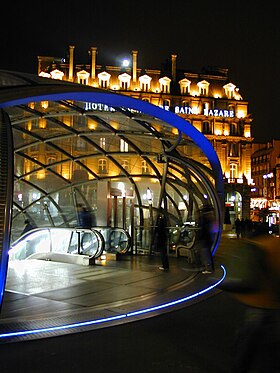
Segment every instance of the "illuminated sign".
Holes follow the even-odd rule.
[[[105,104],[100,103],[96,103],[86,102],[85,101],[84,110],[90,110],[97,111],[95,110],[102,111],[115,111],[115,109]]]
[[[234,111],[232,110],[214,109],[203,109],[203,114],[201,115],[208,116],[218,117],[229,118],[233,118],[234,116]],[[107,105],[101,103],[97,103],[85,102],[84,109],[84,110],[101,111],[110,111],[114,113],[115,109]],[[180,106],[175,106],[174,109],[174,113],[176,114],[195,115],[199,115],[201,114],[198,107]],[[160,105],[158,106],[167,111],[171,111],[169,106],[164,106]]]
[[[234,116],[234,111],[232,110],[212,109],[204,109],[203,111],[203,115],[208,116],[220,117],[229,118],[233,118]],[[186,106],[184,107],[180,106],[175,106],[175,114],[185,114],[189,115],[192,114],[199,115],[199,109],[196,107],[190,108],[192,107]]]

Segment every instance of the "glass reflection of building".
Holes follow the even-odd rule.
[[[102,58],[95,47],[91,47],[89,51],[89,61],[85,64],[75,63],[75,46],[69,46],[68,56],[60,58],[38,56],[38,74],[53,79],[59,79],[118,92],[146,101],[169,110],[186,119],[209,139],[218,155],[224,175],[225,187],[225,206],[229,211],[232,225],[237,216],[246,218],[250,218],[250,184],[252,184],[251,171],[251,149],[252,145],[251,126],[252,118],[248,111],[248,102],[242,98],[239,88],[229,80],[228,69],[216,67],[208,67],[197,73],[177,67],[177,55],[173,54],[159,69],[143,68],[138,66],[138,51],[132,51],[130,56],[126,56],[124,65],[123,60],[115,61],[114,66],[100,64]],[[90,110],[96,110],[98,105],[91,105]]]
[[[129,232],[133,239],[133,245],[146,251],[151,249],[151,231],[159,208],[164,207],[168,214],[170,227],[179,227],[188,222],[191,226],[196,223],[199,208],[204,204],[209,204],[215,207],[217,226],[221,226],[222,212],[219,195],[222,178],[222,174],[218,163],[213,162],[213,157],[219,159],[208,141],[197,131],[189,135],[168,121],[168,112],[142,101],[123,96],[124,102],[136,102],[135,107],[129,108],[122,104],[114,106],[104,103],[109,92],[100,91],[90,88],[85,89],[79,85],[74,86],[32,76],[20,78],[8,73],[1,78],[2,83],[15,87],[9,97],[15,96],[16,100],[4,104],[4,111],[8,116],[12,126],[14,146],[14,185],[12,235],[12,240],[18,237],[22,229],[24,220],[28,218],[39,227],[77,227],[77,207],[81,204],[89,208],[96,216],[98,226],[122,227]],[[192,130],[192,125],[171,113],[174,122],[179,121]],[[101,95],[100,101],[87,100],[92,94]],[[220,184],[217,186],[217,172],[220,173]],[[113,94],[117,101],[121,100],[121,95]],[[203,148],[209,144],[209,151]],[[2,97],[2,102],[8,100]]]

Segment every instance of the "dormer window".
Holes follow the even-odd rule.
[[[90,75],[87,71],[83,70],[77,73],[78,80],[78,83],[81,84],[88,85],[88,83],[89,75]]]
[[[186,95],[190,93],[190,87],[191,81],[185,78],[180,81],[179,80],[180,90],[182,95]]]
[[[235,90],[236,86],[233,84],[231,83],[227,83],[229,84],[223,86],[224,90],[225,90],[225,94],[228,99],[232,99],[234,98]]]
[[[151,81],[152,79],[151,77],[147,75],[142,75],[144,76],[139,77],[140,87],[141,90],[146,92],[150,90]]]
[[[126,140],[120,139],[120,151],[123,152],[128,152],[128,143],[126,142],[124,141]]]
[[[162,77],[164,78],[160,78],[159,81],[160,85],[160,89],[162,93],[170,93],[170,85],[171,79],[167,77]]]
[[[109,87],[109,84],[111,75],[108,73],[104,71],[103,72],[98,74],[98,79],[99,85],[101,88],[105,88],[105,89]]]
[[[39,75],[40,77],[51,78],[51,74],[47,73],[43,71],[41,71]]]
[[[120,84],[121,89],[126,90],[128,90],[130,86],[131,76],[129,74],[125,73],[124,73],[120,75],[119,74],[118,80],[119,78]]]
[[[199,82],[198,81],[197,85],[199,89],[199,95],[203,96],[207,96],[209,91],[209,85],[211,84],[204,80]]]
[[[64,73],[61,71],[57,69],[53,70],[50,74],[52,79],[61,80],[63,79]]]

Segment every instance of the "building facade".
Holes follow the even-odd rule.
[[[232,224],[237,216],[246,218],[250,218],[250,191],[252,182],[251,167],[252,139],[251,128],[252,118],[248,110],[248,102],[242,98],[239,88],[229,79],[228,69],[215,67],[208,67],[197,73],[177,68],[177,55],[173,54],[170,58],[157,69],[143,68],[138,66],[138,51],[134,50],[131,54],[117,66],[110,66],[99,64],[99,55],[96,47],[91,47],[89,51],[89,63],[85,64],[75,63],[75,46],[69,46],[69,51],[66,58],[58,58],[46,56],[38,56],[38,75],[54,79],[64,80],[112,91],[116,91],[161,107],[176,114],[189,121],[192,125],[206,136],[213,146],[219,158],[224,176],[226,194],[225,201],[227,212],[227,219],[224,223]],[[92,111],[105,110],[96,104],[92,104],[84,109]]]
[[[254,185],[252,189],[251,202],[252,220],[266,222],[272,225],[279,223],[280,193],[280,140],[275,139],[267,143],[254,143],[252,150],[252,177],[254,181]]]

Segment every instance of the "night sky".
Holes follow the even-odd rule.
[[[280,33],[278,3],[274,1],[243,0],[203,1],[173,0],[167,5],[162,1],[136,1],[130,0],[108,1],[37,1],[16,3],[11,1],[1,5],[1,48],[0,69],[27,72],[37,74],[37,55],[67,57],[68,45],[75,45],[75,63],[88,63],[88,49],[93,46],[98,48],[97,64],[116,64],[119,58],[126,55],[130,56],[132,50],[138,50],[138,68],[160,68],[162,63],[172,54],[177,54],[177,67],[200,73],[204,66],[218,66],[228,68],[230,81],[239,87],[243,99],[249,101],[249,110],[254,120],[252,124],[252,134],[256,142],[265,142],[274,138],[280,139],[279,99],[280,77],[279,71],[280,63]],[[11,24],[4,26],[4,19]]]

